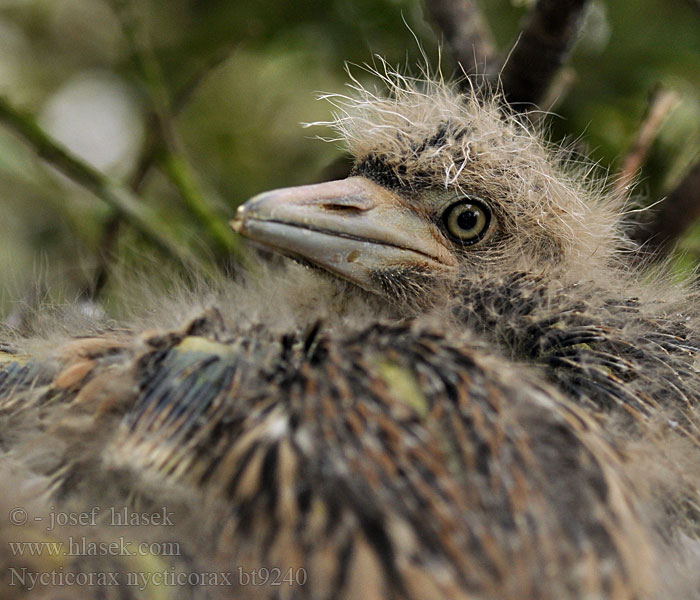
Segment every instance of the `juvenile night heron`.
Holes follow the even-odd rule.
[[[6,348],[0,377],[0,440],[8,467],[34,482],[36,510],[86,513],[91,505],[104,507],[99,524],[74,523],[75,536],[99,542],[114,535],[105,521],[108,506],[151,515],[166,504],[173,515],[171,529],[128,528],[127,542],[178,542],[178,553],[165,557],[154,548],[140,556],[62,556],[61,568],[98,574],[111,566],[124,582],[130,573],[193,575],[166,588],[169,597],[315,598],[625,599],[693,597],[697,476],[678,456],[697,458],[697,327],[688,292],[661,291],[624,266],[619,254],[629,247],[619,229],[620,207],[604,191],[551,153],[542,140],[492,102],[458,94],[443,82],[413,81],[387,71],[388,97],[380,97],[355,84],[355,97],[331,96],[339,111],[333,125],[357,162],[348,180],[263,193],[240,208],[233,227],[256,242],[315,268],[313,278],[344,296],[318,307],[299,299],[282,283],[275,289],[278,306],[297,304],[304,324],[273,328],[266,320],[249,326],[236,310],[213,310],[179,330],[145,334],[123,332],[75,340],[40,360]],[[138,587],[102,585],[94,593],[139,594]],[[17,574],[22,559],[6,553],[4,576]],[[25,503],[27,491],[12,488],[9,504]],[[2,524],[0,536],[10,541],[17,530]]]
[[[698,348],[696,291],[678,288],[657,274],[650,283],[629,266],[623,255],[632,248],[622,232],[623,205],[564,156],[554,153],[516,117],[509,116],[500,104],[457,93],[442,82],[413,81],[389,71],[382,77],[391,94],[383,99],[355,84],[355,97],[329,96],[339,111],[331,124],[356,159],[352,175],[346,180],[264,193],[241,206],[232,224],[236,230],[266,247],[331,273],[385,300],[403,315],[431,311],[450,327],[478,333],[509,358],[542,366],[550,380],[578,403],[600,411],[621,413],[640,422],[663,406],[693,436],[698,433],[694,413],[700,382],[695,365]]]

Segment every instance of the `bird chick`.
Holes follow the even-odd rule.
[[[345,180],[263,193],[241,206],[232,224],[238,232],[274,250],[321,267],[372,292],[401,301],[425,299],[434,283],[520,270],[553,272],[572,279],[605,267],[623,242],[618,225],[619,204],[591,184],[586,184],[579,170],[561,165],[538,136],[530,132],[519,119],[506,113],[497,99],[487,100],[456,92],[443,81],[413,80],[387,70],[380,78],[388,89],[387,97],[379,97],[355,82],[355,96],[327,95],[338,111],[330,124],[355,160],[352,176]]]
[[[177,507],[178,524],[169,532],[183,550],[166,569],[197,571],[203,568],[303,570],[308,579],[286,589],[241,586],[197,592],[252,598],[441,598],[643,600],[679,596],[665,578],[683,554],[677,539],[693,535],[687,525],[697,482],[688,471],[653,493],[662,478],[645,471],[627,450],[645,446],[660,422],[660,439],[692,440],[697,424],[696,327],[669,299],[622,270],[616,251],[627,244],[619,231],[617,203],[553,157],[543,142],[497,104],[454,92],[445,82],[420,82],[386,72],[389,95],[384,99],[355,84],[357,98],[331,97],[339,111],[333,125],[357,160],[353,175],[344,181],[265,193],[241,207],[233,227],[253,240],[347,282],[391,306],[401,319],[385,322],[369,310],[339,325],[293,326],[281,334],[263,323],[243,328],[234,309],[227,324],[216,311],[179,330],[85,338],[62,349],[50,364],[9,352],[0,371],[0,449],[37,478],[49,480],[46,495],[66,509],[84,510],[90,505],[156,506],[165,499]],[[274,299],[280,304],[293,302],[291,288]],[[627,415],[634,425],[622,433],[620,415]],[[673,456],[660,453],[659,463],[673,465]]]
[[[313,265],[385,299],[406,313],[436,309],[440,319],[486,337],[508,358],[530,362],[544,368],[549,378],[578,402],[608,412],[614,407],[640,421],[660,406],[674,411],[687,429],[699,434],[694,408],[700,400],[700,377],[694,365],[700,349],[695,291],[666,285],[656,277],[651,284],[622,261],[622,251],[631,249],[621,227],[622,209],[619,198],[591,179],[585,169],[557,153],[495,99],[460,93],[443,80],[415,80],[386,69],[376,74],[387,89],[384,97],[353,81],[354,96],[326,95],[338,110],[331,125],[355,159],[353,173],[345,180],[266,192],[241,205],[232,224],[236,230],[265,247]]]
[[[589,171],[547,145],[540,136],[500,104],[499,99],[460,93],[439,78],[427,81],[408,78],[387,69],[377,74],[387,93],[374,93],[353,80],[354,96],[328,95],[337,112],[330,125],[355,159],[352,175],[345,180],[266,192],[240,207],[233,225],[237,231],[268,248],[326,271],[388,301],[405,315],[429,312],[448,329],[475,334],[506,360],[533,365],[568,398],[601,421],[621,444],[636,448],[635,455],[653,456],[653,465],[630,467],[643,483],[647,471],[661,468],[673,473],[655,493],[656,512],[676,515],[671,523],[658,526],[673,538],[696,539],[698,470],[687,465],[700,457],[700,374],[697,368],[700,352],[696,289],[672,285],[657,273],[650,277],[628,266],[623,259],[632,248],[622,229],[623,208],[618,197],[589,177]]]

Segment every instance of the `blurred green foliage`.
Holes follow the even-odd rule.
[[[220,219],[229,219],[240,202],[265,189],[319,180],[343,150],[312,138],[323,131],[301,129],[300,123],[329,119],[331,107],[314,99],[319,91],[341,91],[345,82],[344,63],[370,63],[375,53],[414,72],[421,54],[415,35],[435,65],[440,35],[433,31],[418,0],[259,0],[255,2],[199,0],[0,0],[0,93],[38,119],[69,148],[127,184],[154,136],[151,121],[154,87],[144,75],[143,57],[153,58],[171,103],[186,98],[172,122],[180,141],[177,150],[190,166],[196,185]],[[574,81],[548,123],[554,139],[572,138],[613,174],[634,139],[652,91],[658,84],[678,91],[681,100],[660,131],[643,171],[640,189],[653,201],[669,191],[696,157],[700,146],[700,9],[690,0],[639,0],[634,3],[594,0],[572,60]],[[16,136],[0,126],[0,271],[3,275],[0,314],[6,314],[39,280],[50,291],[58,289],[74,297],[91,288],[111,211],[97,199],[48,168]],[[181,242],[209,254],[214,252],[206,231],[186,209],[177,186],[163,168],[162,152],[157,152],[137,192]],[[529,3],[512,0],[483,1],[482,5],[504,56],[516,39]],[[120,230],[117,252],[120,259],[136,263],[151,251],[127,225]],[[683,242],[693,260],[700,255],[700,232]],[[446,55],[442,69],[449,73],[454,67]],[[105,103],[105,93],[114,96],[116,104]]]

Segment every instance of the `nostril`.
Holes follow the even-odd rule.
[[[348,193],[346,194],[329,195],[324,198],[318,198],[316,203],[322,210],[335,213],[342,213],[350,215],[368,212],[376,206],[376,202],[373,198],[366,194],[360,194]]]
[[[367,208],[349,204],[330,203],[326,203],[321,205],[322,209],[332,212],[340,213],[353,214],[359,214],[366,211]]]

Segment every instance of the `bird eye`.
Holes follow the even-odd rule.
[[[442,221],[449,235],[452,239],[465,245],[472,245],[483,239],[488,231],[491,220],[491,212],[485,204],[473,198],[464,198],[448,206],[442,216]]]

